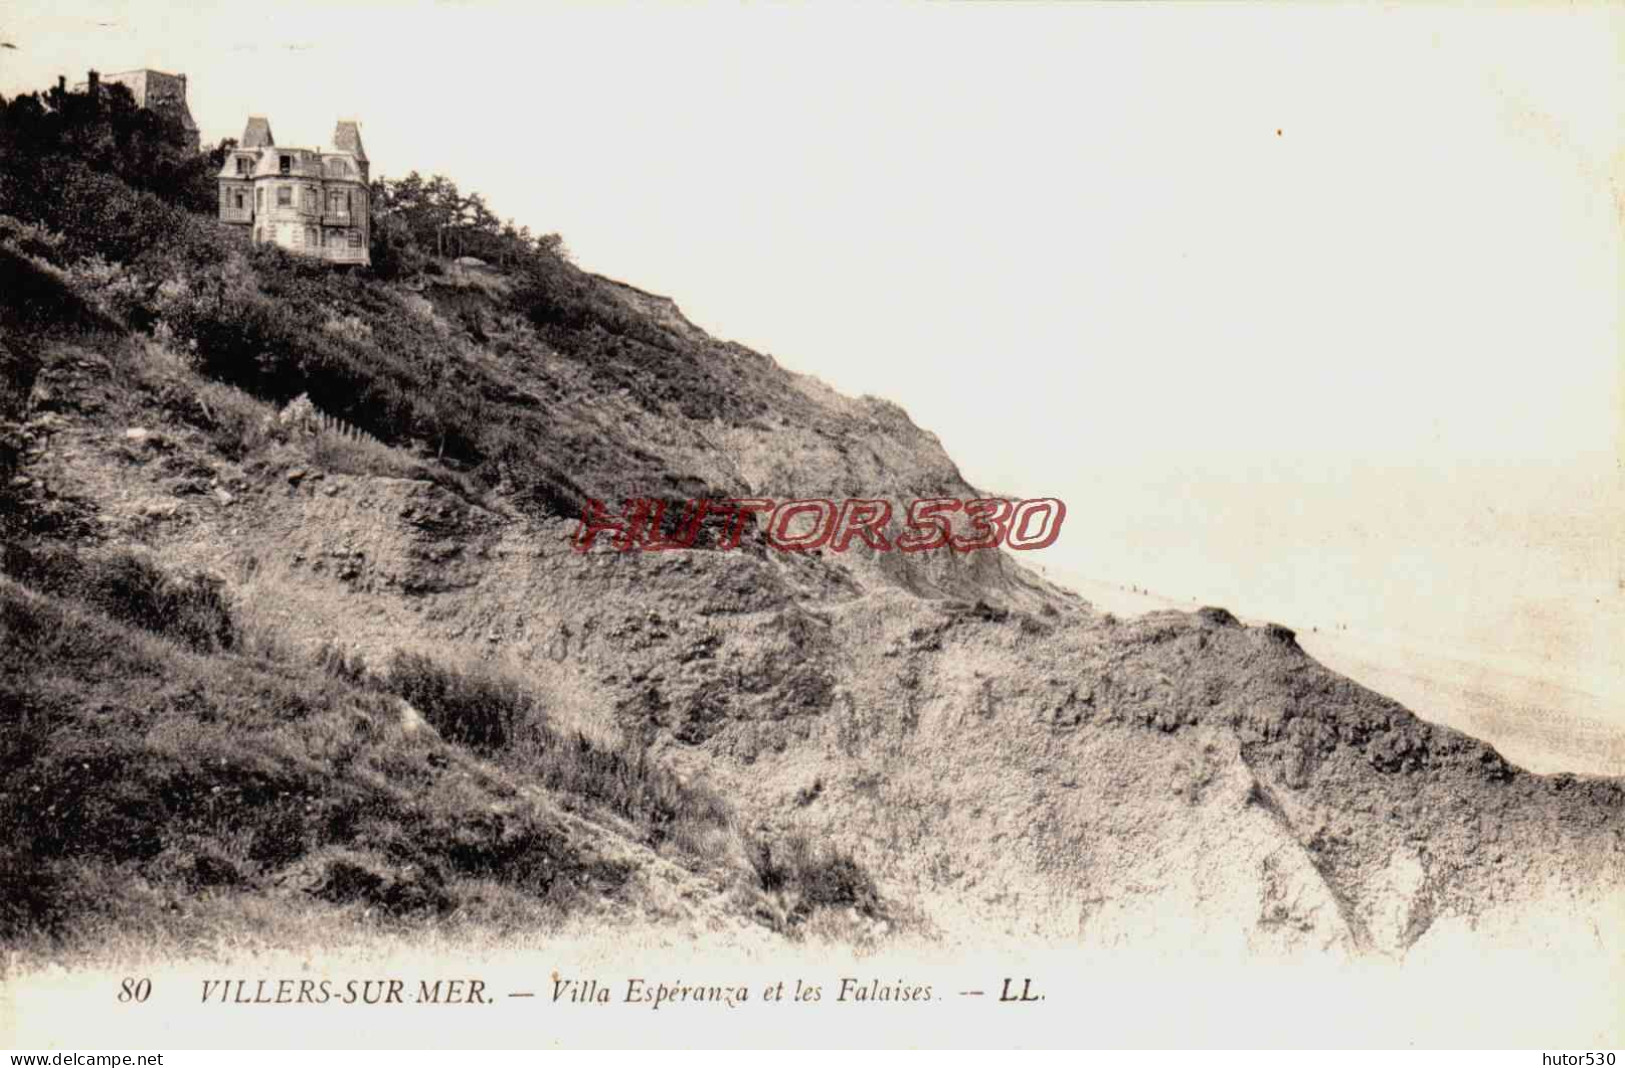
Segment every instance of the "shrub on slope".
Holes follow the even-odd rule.
[[[564,828],[548,807],[524,796],[519,781],[432,738],[402,733],[393,699],[334,679],[312,666],[228,654],[202,655],[0,578],[0,717],[0,940],[18,941],[44,933],[89,938],[103,925],[124,928],[151,922],[198,892],[296,893],[340,904],[352,901],[397,916],[441,914],[479,902],[485,885],[505,889],[558,910],[583,895],[612,895],[628,876],[624,863],[604,859]]]

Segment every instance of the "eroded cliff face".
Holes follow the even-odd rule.
[[[1474,925],[1516,938],[1524,916],[1543,911],[1592,930],[1602,952],[1620,954],[1621,885],[1625,885],[1625,791],[1618,780],[1527,775],[1475,740],[1437,726],[1317,665],[1281,629],[1245,627],[1220,610],[1118,621],[1025,570],[1011,552],[779,553],[754,540],[734,551],[617,552],[606,540],[585,554],[570,547],[574,517],[541,513],[503,495],[461,493],[452,482],[338,471],[314,432],[273,433],[251,454],[230,458],[151,383],[195,389],[190,370],[145,344],[121,343],[112,351],[55,345],[37,382],[29,478],[68,503],[91,541],[146,546],[168,565],[217,575],[245,620],[299,647],[339,646],[374,664],[403,649],[498,665],[525,681],[557,724],[639,744],[688,778],[710,782],[754,828],[804,831],[853,852],[913,929],[960,940],[1037,937],[1119,947],[1151,942],[1265,953],[1407,953],[1439,931]],[[501,389],[536,398],[558,425],[555,467],[586,495],[869,498],[978,497],[933,438],[884,401],[846,399],[745,349],[711,340],[659,299],[622,286],[612,291],[674,339],[658,390],[622,366],[583,367],[500,314],[487,281],[402,298],[457,339],[459,358],[500,364]]]

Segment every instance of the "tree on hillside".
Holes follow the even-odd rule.
[[[454,181],[442,175],[425,177],[415,171],[397,180],[377,179],[372,183],[374,268],[387,275],[413,269],[425,257],[447,258],[471,255],[507,267],[518,267],[537,257],[565,259],[564,244],[557,234],[534,238],[528,227],[516,228],[511,220],[504,224],[478,192],[464,194]]]
[[[11,207],[0,206],[0,210],[15,215],[27,211],[23,198],[49,195],[53,189],[52,176],[65,158],[87,165],[93,170],[118,177],[127,184],[195,211],[212,210],[216,195],[211,167],[218,169],[220,157],[198,153],[176,118],[138,107],[128,87],[106,82],[95,95],[55,88],[44,94],[30,93],[0,104],[0,157],[4,157],[12,199]]]

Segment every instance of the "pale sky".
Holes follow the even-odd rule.
[[[1573,594],[1619,610],[1620,528],[1622,208],[1625,204],[1625,9],[1598,5],[1522,8],[987,4],[846,6],[413,3],[229,5],[10,1],[0,5],[0,93],[144,65],[189,74],[190,105],[207,141],[239,134],[249,112],[267,114],[279,143],[322,143],[339,116],[359,118],[375,173],[444,172],[532,230],[561,232],[581,265],[673,297],[694,321],[846,391],[891,397],[937,434],[972,482],[1005,493],[1067,499],[1070,525],[1049,558],[1062,567],[1307,622],[1350,617],[1377,629],[1417,624],[1418,605],[1451,605],[1437,629],[1477,627],[1528,637],[1527,603]],[[1611,627],[1588,623],[1563,655],[1593,674],[1620,668]],[[1395,543],[1414,554],[1403,597],[1368,594]],[[1471,566],[1521,546],[1551,558],[1538,569]]]

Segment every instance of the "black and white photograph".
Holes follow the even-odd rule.
[[[1625,1036],[1625,8],[1616,4],[291,0],[269,5],[131,0],[0,0],[0,1042],[15,1064],[285,1063],[290,1051],[348,1050],[318,1063],[396,1063],[411,1050],[950,1049],[1521,1051],[1504,1064],[1610,1066]]]

